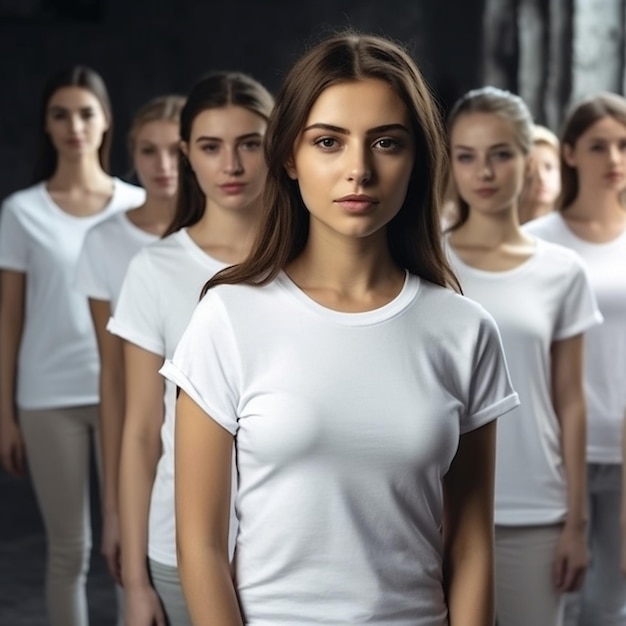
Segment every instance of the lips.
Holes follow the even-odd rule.
[[[247,183],[235,182],[230,183],[226,183],[218,186],[225,193],[229,195],[235,195],[241,192],[245,187]]]
[[[364,194],[350,194],[333,201],[350,213],[358,213],[367,211],[379,202],[377,198]]]
[[[497,188],[480,188],[475,190],[475,194],[482,198],[488,198],[492,196],[497,192]]]

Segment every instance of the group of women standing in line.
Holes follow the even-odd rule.
[[[112,117],[106,90],[97,73],[81,67],[54,77],[44,93],[41,121],[42,156],[34,186],[6,199],[0,219],[0,453],[5,469],[24,472],[24,446],[48,536],[47,599],[52,626],[87,625],[85,582],[90,545],[86,490],[89,434],[101,433],[103,457],[103,551],[114,579],[125,587],[120,620],[129,626],[355,624],[442,626],[536,626],[626,625],[626,581],[620,574],[621,431],[626,404],[619,378],[626,355],[626,279],[622,270],[626,254],[626,100],[606,93],[577,104],[567,118],[561,144],[535,126],[521,98],[491,87],[467,92],[450,111],[447,140],[432,97],[412,59],[399,45],[384,38],[352,33],[330,37],[307,52],[287,74],[276,100],[252,77],[231,71],[208,74],[187,95],[157,98],[138,112],[128,137],[141,190],[107,174]],[[560,210],[519,225],[545,211],[555,197],[555,155],[560,153],[563,180]],[[440,205],[447,185],[454,217],[442,234]]]

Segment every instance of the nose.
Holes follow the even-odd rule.
[[[235,146],[235,148],[224,150],[224,164],[223,168],[225,173],[232,175],[239,174],[243,172],[243,167],[238,149]]]
[[[360,186],[366,184],[371,181],[373,174],[371,161],[367,149],[362,146],[355,146],[353,149],[348,151],[349,157],[347,180],[355,183]]]
[[[609,148],[609,158],[611,162],[611,163],[616,164],[620,162],[621,158],[621,154],[620,149],[618,145],[611,144]]]
[[[83,127],[83,121],[79,115],[71,115],[68,117],[69,127],[72,134],[79,134]]]
[[[157,157],[158,161],[158,167],[159,171],[166,172],[170,170],[174,169],[175,163],[173,155],[171,154],[169,150],[160,150]]]
[[[493,179],[494,175],[494,170],[491,162],[489,158],[486,158],[479,162],[479,177],[483,180],[489,180]]]

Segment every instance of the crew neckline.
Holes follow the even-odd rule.
[[[159,235],[150,232],[143,229],[135,224],[130,218],[128,214],[130,210],[135,210],[130,208],[128,211],[124,211],[120,213],[120,218],[128,228],[130,230],[134,232],[138,235],[144,238],[144,240],[151,242],[156,241],[161,238]]]
[[[559,221],[562,227],[570,237],[581,245],[597,249],[604,247],[608,247],[620,244],[622,240],[626,239],[626,228],[616,237],[610,240],[603,242],[594,242],[580,237],[569,225],[560,211],[553,214],[555,218]]]
[[[113,204],[119,188],[119,179],[116,177],[112,177],[113,188],[109,199],[100,211],[97,212],[90,215],[80,216],[72,214],[63,209],[53,198],[47,188],[47,181],[43,180],[40,184],[40,190],[50,208],[56,213],[70,220],[80,222],[98,219],[109,212]]]
[[[516,267],[506,270],[487,270],[475,267],[465,262],[457,253],[446,237],[446,247],[454,265],[461,267],[465,272],[483,278],[492,280],[509,279],[524,275],[534,267],[538,261],[544,248],[544,242],[539,238],[531,235],[534,241],[534,253]]]
[[[210,268],[216,272],[231,266],[232,265],[219,260],[205,252],[193,239],[189,234],[186,227],[175,232],[172,236],[176,238],[185,250],[186,250],[201,264]]]
[[[421,279],[405,270],[405,276],[403,285],[400,291],[392,300],[378,308],[367,311],[357,312],[349,312],[339,311],[326,307],[309,296],[283,271],[278,274],[275,281],[280,288],[303,305],[311,312],[328,320],[350,326],[362,326],[371,325],[387,321],[402,313],[419,295]]]

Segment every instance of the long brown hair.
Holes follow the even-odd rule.
[[[189,143],[193,124],[197,116],[205,110],[233,106],[240,106],[268,120],[273,107],[273,98],[266,88],[248,75],[237,72],[215,72],[209,74],[196,83],[189,94],[180,114],[180,140]],[[201,220],[206,207],[206,197],[200,186],[187,158],[181,153],[178,160],[178,188],[174,219],[162,237],[165,237],[185,227],[191,226]]]
[[[39,148],[33,174],[33,182],[38,183],[51,177],[57,168],[58,154],[46,130],[46,122],[49,102],[53,95],[60,89],[67,87],[79,87],[92,93],[98,101],[108,122],[108,127],[103,135],[101,144],[98,151],[100,164],[104,171],[109,172],[110,166],[110,155],[113,126],[112,110],[108,93],[104,80],[95,70],[84,66],[76,66],[58,71],[50,77],[44,86],[41,99],[39,121]]]
[[[292,260],[302,252],[308,238],[309,214],[301,198],[297,181],[291,180],[284,167],[292,155],[294,144],[305,124],[312,106],[323,91],[332,85],[366,79],[377,79],[388,83],[403,101],[410,115],[416,148],[413,168],[405,200],[399,212],[387,226],[387,237],[391,256],[397,265],[435,284],[461,289],[443,253],[439,230],[439,205],[444,190],[447,159],[440,117],[429,89],[410,55],[398,44],[386,38],[371,35],[350,32],[333,36],[315,46],[296,62],[283,81],[265,138],[265,151],[268,173],[264,196],[262,227],[249,257],[242,263],[222,271],[206,284],[203,292],[216,285],[242,283],[261,285],[270,281]]]
[[[509,122],[513,130],[519,147],[526,156],[531,153],[533,138],[533,122],[531,113],[521,97],[508,91],[491,86],[481,88],[468,91],[453,105],[448,116],[448,135],[450,139],[454,125],[463,114],[480,113],[496,115]],[[469,217],[470,208],[468,204],[460,195],[454,179],[452,169],[450,169],[448,187],[446,194],[447,199],[454,204],[456,220],[446,231],[452,231],[462,226]]]
[[[578,102],[571,108],[566,117],[561,135],[561,143],[563,147],[568,146],[573,150],[578,140],[591,126],[604,117],[609,117],[626,126],[626,99],[620,95],[608,92],[601,92]],[[559,210],[564,210],[576,200],[579,192],[579,182],[577,170],[565,161],[562,149],[561,154],[561,170],[562,190],[558,205]]]

